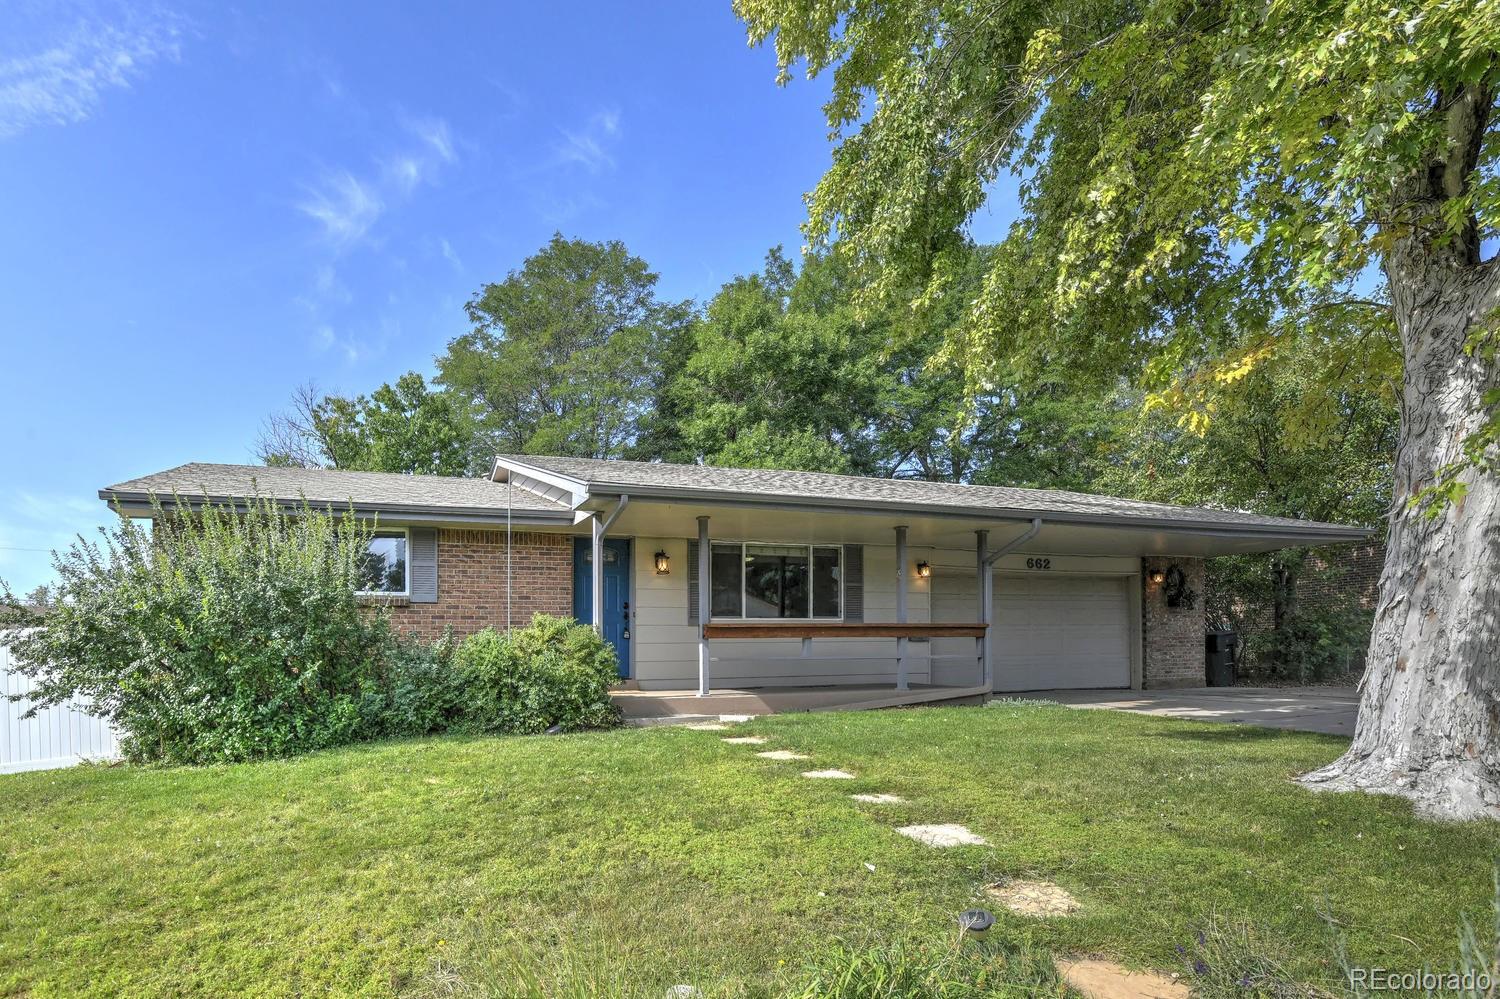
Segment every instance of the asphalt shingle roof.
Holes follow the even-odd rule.
[[[1234,511],[1139,501],[1065,491],[875,478],[820,473],[526,455],[502,455],[499,459],[577,480],[593,493],[654,492],[686,498],[744,498],[880,508],[927,508],[1004,516],[1031,516],[1078,522],[1099,521],[1237,531],[1360,537],[1367,533],[1358,528]],[[188,499],[205,497],[219,501],[256,495],[283,501],[307,499],[310,503],[378,510],[495,515],[505,511],[508,492],[513,511],[563,515],[570,510],[566,504],[480,477],[468,478],[241,465],[193,463],[116,484],[100,491],[101,498],[140,501],[154,495],[168,502],[174,493]]]
[[[220,501],[257,495],[275,500],[294,501],[304,497],[312,504],[396,509],[471,510],[493,513],[505,511],[509,491],[512,510],[565,513],[570,507],[522,489],[507,490],[506,486],[481,477],[467,478],[337,470],[198,463],[188,463],[175,468],[115,484],[100,491],[100,497],[107,500],[119,495],[122,499],[143,498],[154,494],[169,504],[174,493],[188,499],[207,497]]]
[[[1289,518],[1261,516],[1253,513],[1141,501],[1066,491],[866,477],[822,473],[543,456],[501,455],[501,461],[509,460],[586,483],[592,491],[642,489],[744,495],[770,499],[828,501],[844,501],[866,506],[934,507],[943,509],[1088,519],[1121,519],[1141,522],[1184,523],[1233,529],[1311,531],[1359,534],[1361,529]]]

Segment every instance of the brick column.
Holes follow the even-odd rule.
[[[1205,566],[1202,557],[1148,557],[1142,559],[1143,673],[1143,686],[1148,689],[1205,687]],[[1168,606],[1165,593],[1165,582],[1155,583],[1150,577],[1154,569],[1165,574],[1174,563],[1184,573],[1188,590],[1193,594],[1192,605]]]

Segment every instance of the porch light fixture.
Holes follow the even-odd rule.
[[[920,578],[930,578],[932,573],[932,569],[930,565],[927,561],[920,561],[916,563],[916,575]]]
[[[1150,582],[1154,585],[1161,585],[1165,579],[1165,571],[1158,567],[1150,570],[1149,575]]]
[[[666,575],[670,573],[670,559],[666,552],[659,550],[654,555],[654,563],[656,575]]]

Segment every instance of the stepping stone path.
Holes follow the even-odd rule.
[[[991,899],[1018,914],[1035,917],[1064,916],[1076,911],[1080,906],[1077,900],[1061,887],[1047,882],[1022,880],[1018,879],[986,886],[984,892]]]
[[[766,759],[781,761],[804,760],[812,758],[805,754],[801,754],[785,750],[775,750],[757,753],[756,756]]]
[[[766,743],[768,739],[758,736],[744,736],[742,737],[727,737],[720,740],[726,743],[740,745],[761,745]]]
[[[699,723],[689,724],[684,727],[690,730],[699,731],[720,731],[727,730],[730,726],[725,724],[711,722],[707,723]]]
[[[855,779],[855,775],[838,769],[826,769],[807,771],[802,773],[803,778],[820,779]]]
[[[1190,999],[1190,990],[1184,983],[1154,972],[1132,972],[1117,964],[1108,961],[1059,959],[1056,963],[1059,973],[1070,986],[1092,999]]]
[[[855,794],[850,796],[855,800],[866,803],[875,804],[902,804],[906,803],[906,799],[896,795],[881,793],[873,794]]]
[[[931,847],[946,847],[964,845],[989,845],[987,840],[973,833],[965,826],[958,824],[937,824],[935,825],[913,825],[901,827],[895,830],[901,834]]]

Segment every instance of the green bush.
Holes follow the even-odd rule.
[[[465,691],[453,663],[455,645],[448,636],[430,644],[414,637],[398,636],[391,643],[386,656],[383,699],[380,705],[381,717],[380,734],[392,737],[431,735],[448,731],[460,716]]]
[[[391,640],[384,620],[361,607],[356,596],[358,567],[371,529],[350,515],[336,517],[307,509],[292,515],[258,499],[240,513],[208,506],[191,514],[179,500],[169,512],[158,505],[154,529],[124,517],[97,542],[81,540],[55,558],[58,598],[41,626],[15,639],[12,648],[19,670],[36,681],[35,705],[42,708],[82,694],[123,734],[123,748],[131,759],[199,763],[290,755],[371,736],[379,730],[384,709],[380,665]],[[30,623],[13,607],[0,626]]]
[[[589,627],[568,619],[537,613],[527,627],[502,634],[489,629],[467,637],[457,648],[453,661],[463,693],[456,724],[468,732],[539,733],[555,725],[566,731],[617,725],[620,716],[607,691],[619,680],[614,648]]]
[[[337,517],[308,508],[292,514],[259,499],[245,510],[158,508],[154,530],[124,517],[96,543],[81,541],[55,558],[58,598],[44,618],[0,591],[0,628],[25,628],[11,643],[18,670],[35,680],[34,709],[84,696],[121,732],[124,752],[133,760],[197,764],[286,756],[369,738],[429,735],[453,730],[487,733],[539,733],[555,725],[567,730],[609,726],[619,721],[607,691],[617,678],[614,650],[591,629],[566,619],[538,615],[528,627],[503,636],[487,630],[456,646],[448,637],[432,644],[392,634],[384,614],[363,604],[357,595],[360,563],[372,528],[349,515]]]

